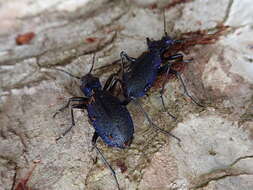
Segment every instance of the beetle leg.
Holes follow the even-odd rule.
[[[120,86],[122,92],[123,90],[123,84],[122,80],[118,79],[115,79],[114,81],[108,90],[108,92],[109,90],[112,94],[115,89],[115,87],[117,83],[118,83],[122,84]]]
[[[124,58],[132,63],[134,63],[136,60],[137,59],[129,56],[128,56],[126,52],[122,51],[120,54],[120,56],[122,61],[122,63]]]
[[[115,86],[116,88],[117,83],[120,83],[120,88],[122,92],[123,90],[123,81],[117,77],[117,74],[112,74],[108,79],[106,82],[106,84],[104,86],[103,90],[108,91],[113,94],[114,94]]]
[[[164,62],[173,61],[173,60],[181,62],[182,60],[183,62],[183,54],[179,53],[172,55],[168,57],[164,57],[163,60]]]
[[[136,61],[136,58],[135,58],[128,56],[126,52],[122,51],[120,54],[121,60],[121,79],[125,79],[124,78],[125,69],[127,69],[127,73],[130,69],[131,71],[131,68]],[[127,60],[127,61],[131,63],[127,65],[124,64],[126,64],[125,60]]]
[[[184,91],[185,94],[196,104],[201,107],[205,107],[197,101],[196,102],[195,98],[192,97],[189,93],[185,85],[180,73],[172,69],[171,70],[170,72],[176,75],[176,76],[180,81],[183,87]]]
[[[103,90],[107,91],[107,89],[112,85],[112,81],[113,82],[117,79],[115,79],[117,76],[118,75],[114,73],[110,75],[110,76],[107,80],[103,88]]]
[[[89,98],[81,97],[72,97],[71,99],[70,97],[66,105],[62,107],[57,111],[54,113],[53,117],[54,117],[59,113],[63,111],[67,108],[68,108],[71,102],[76,101],[85,101],[85,103],[88,99]]]
[[[179,144],[181,141],[181,139],[170,133],[170,132],[163,129],[159,127],[154,123],[152,121],[149,117],[145,110],[144,109],[141,104],[138,100],[139,99],[134,99],[133,101],[138,105],[141,111],[147,119],[150,125],[150,126],[166,135],[168,135],[174,137],[177,141],[178,139]]]
[[[75,122],[74,117],[73,109],[85,109],[86,107],[86,103],[78,103],[80,104],[75,104],[71,105],[71,117],[72,125],[64,131],[62,135],[56,138],[56,142],[57,141],[62,138],[69,132],[70,132],[71,129],[75,126]]]
[[[182,61],[183,59],[183,54],[179,53],[172,55],[167,58],[170,60],[177,60]]]
[[[160,91],[160,96],[164,110],[164,112],[167,112],[175,121],[176,119],[176,117],[171,114],[171,113],[166,110],[164,100],[163,95],[165,91],[165,85],[167,81],[170,70],[171,64],[167,64],[169,65],[166,65],[167,69],[166,74],[166,76],[164,80],[162,85],[162,89]]]
[[[116,84],[117,86],[117,83],[121,83],[120,84],[121,91],[123,91],[123,81],[117,78],[113,81],[113,82],[108,89],[109,93],[110,91],[112,94],[115,89]]]
[[[104,86],[103,90],[107,91],[111,91],[109,92],[113,93],[113,91],[117,83],[120,83],[122,88],[123,84],[123,81],[115,76],[117,76],[117,74],[112,74],[108,79],[106,82],[105,86]]]
[[[120,190],[120,188],[116,174],[114,170],[104,156],[101,150],[97,147],[96,142],[99,136],[98,135],[95,131],[92,138],[92,144],[94,148],[95,148],[97,152],[101,157],[104,163],[110,170],[116,182],[118,190]]]

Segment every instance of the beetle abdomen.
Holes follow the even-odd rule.
[[[129,113],[125,106],[121,105],[121,103],[118,98],[113,96],[109,93],[105,91],[99,91],[92,97],[96,100],[89,104],[87,109],[90,120],[95,130],[102,139],[107,145],[121,148],[125,148],[133,138],[134,128],[133,122]]]

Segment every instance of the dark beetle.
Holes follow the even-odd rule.
[[[191,98],[193,102],[200,106],[202,106],[189,94],[179,73],[171,68],[171,64],[175,62],[183,62],[187,63],[192,60],[183,60],[183,54],[177,53],[167,57],[164,55],[169,52],[171,47],[179,43],[182,43],[182,41],[173,39],[167,34],[166,29],[165,13],[163,11],[164,21],[164,36],[159,40],[151,40],[148,38],[146,38],[147,42],[148,50],[139,57],[135,58],[128,56],[123,50],[120,55],[122,62],[122,76],[121,81],[123,88],[124,94],[128,102],[136,98],[145,96],[150,87],[152,87],[158,75],[164,73],[168,76],[170,74],[174,74],[178,77],[182,84],[185,92],[187,96]],[[160,92],[163,105],[164,109],[165,109],[163,97],[165,81],[164,81],[162,90]],[[124,61],[125,59],[131,64],[125,65]],[[171,117],[175,118],[174,116],[169,113]]]
[[[155,41],[151,41],[148,37],[147,40],[148,51],[143,53],[140,57],[136,58],[136,59],[129,56],[124,52],[120,53],[122,60],[127,59],[131,65],[125,66],[123,60],[123,70],[122,81],[125,97],[129,100],[144,96],[152,85],[153,85],[159,72],[162,68],[161,66],[164,60],[163,57],[164,52],[172,45],[176,42],[168,36],[166,34],[161,40]],[[171,60],[176,59],[183,56],[181,54],[177,54],[166,59]]]
[[[103,141],[103,142],[109,146],[121,148],[125,148],[131,144],[133,138],[134,128],[133,122],[131,117],[125,105],[116,97],[112,95],[113,87],[111,83],[111,79],[108,79],[103,88],[98,78],[93,76],[91,73],[94,63],[94,57],[92,67],[89,73],[82,77],[77,77],[65,71],[58,69],[57,70],[63,71],[71,76],[81,80],[81,84],[80,88],[83,93],[86,97],[74,97],[70,98],[67,104],[54,114],[54,116],[58,113],[71,105],[71,111],[72,121],[72,126],[63,133],[63,135],[56,139],[58,140],[67,134],[75,124],[73,112],[73,109],[86,109],[88,113],[89,120],[95,129],[95,131],[92,140],[93,145],[101,156],[106,165],[110,168],[116,181],[119,190],[118,180],[114,171],[101,152],[96,145],[96,141],[99,136]],[[72,106],[71,103],[71,102],[75,102]]]
[[[179,73],[171,69],[171,64],[178,61],[183,62],[189,62],[189,60],[183,61],[183,54],[177,53],[168,57],[165,57],[165,53],[169,51],[172,46],[178,43],[181,43],[181,41],[172,39],[167,33],[165,29],[166,28],[165,13],[164,16],[164,36],[159,40],[151,40],[148,38],[146,38],[147,42],[148,50],[141,55],[137,58],[130,57],[123,50],[120,55],[122,64],[121,73],[121,78],[117,78],[117,74],[113,74],[110,78],[114,78],[115,83],[120,82],[121,83],[126,104],[132,101],[136,102],[142,110],[152,126],[161,131],[165,133],[174,137],[180,141],[181,140],[170,133],[160,128],[153,123],[148,116],[148,115],[141,106],[137,99],[147,94],[148,90],[152,87],[158,75],[166,72],[166,78],[167,78],[169,74],[175,74],[180,80],[183,85],[186,95],[190,97],[195,103],[201,106],[188,92]],[[163,84],[162,90],[160,91],[163,107],[166,111],[163,98],[164,88],[166,81],[166,79]],[[167,112],[171,117],[176,118],[168,112]],[[124,61],[127,60],[127,62]]]
[[[181,140],[169,132],[162,129],[155,125],[151,120],[148,115],[142,107],[138,100],[138,98],[143,96],[147,94],[148,90],[151,88],[160,72],[164,72],[165,68],[168,74],[170,69],[170,64],[162,66],[163,62],[167,61],[166,62],[179,59],[183,61],[183,55],[178,53],[167,58],[164,57],[165,52],[173,45],[179,42],[178,40],[174,40],[169,36],[165,30],[165,34],[160,40],[154,41],[146,38],[147,41],[148,51],[144,52],[142,55],[137,58],[130,57],[123,50],[120,54],[122,66],[121,69],[121,78],[117,78],[117,74],[111,74],[110,78],[114,83],[120,82],[122,86],[123,93],[125,98],[125,104],[127,104],[131,101],[134,101],[140,108],[151,125],[153,127],[162,132],[175,138],[179,141]],[[164,90],[164,86],[161,92],[162,103],[165,110],[162,94]],[[169,115],[175,119],[173,115],[168,112]],[[165,15],[164,17],[164,30],[165,28]],[[127,62],[124,61],[127,60]]]
[[[147,39],[148,51],[144,53],[139,57],[135,59],[135,58],[128,56],[125,52],[121,52],[120,57],[121,55],[122,61],[122,74],[121,79],[115,78],[117,74],[112,74],[109,79],[115,82],[113,83],[120,82],[122,86],[125,99],[125,104],[127,104],[131,101],[135,101],[145,115],[152,127],[162,132],[175,138],[179,141],[181,141],[179,138],[171,134],[171,133],[160,128],[152,122],[148,115],[142,107],[137,98],[144,96],[150,88],[154,83],[159,72],[165,68],[169,71],[170,66],[169,68],[166,64],[163,68],[161,66],[163,62],[163,55],[166,50],[172,45],[177,42],[171,38],[166,34],[161,40],[155,41],[151,41],[148,37]],[[171,60],[180,59],[182,60],[182,54],[176,54],[165,59]],[[126,59],[131,63],[126,66],[124,63],[124,59]],[[169,113],[171,117],[175,118],[174,116]],[[163,106],[164,102],[162,98]]]
[[[164,18],[164,36],[159,40],[151,40],[148,38],[146,38],[147,42],[148,50],[141,55],[137,58],[130,57],[123,50],[120,55],[122,62],[122,74],[121,79],[116,80],[120,81],[123,87],[124,96],[126,97],[126,101],[128,102],[142,96],[146,95],[150,87],[152,87],[158,75],[166,72],[167,76],[170,74],[175,74],[179,78],[183,85],[186,95],[190,97],[195,103],[201,106],[188,92],[179,73],[175,71],[170,68],[171,64],[178,61],[183,62],[188,62],[191,60],[183,60],[183,54],[177,53],[168,57],[165,57],[165,53],[169,51],[171,47],[183,41],[172,39],[167,33],[165,29],[166,27],[165,14],[163,14]],[[164,109],[165,108],[162,94],[164,93],[164,86],[166,81],[164,81],[163,87],[161,91],[161,97]],[[129,63],[126,66],[125,60]],[[170,114],[173,118],[175,117]],[[114,75],[110,77],[115,77]]]

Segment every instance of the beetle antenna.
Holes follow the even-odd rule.
[[[164,26],[164,35],[167,36],[168,36],[166,29],[166,22],[165,11],[165,7],[163,10],[163,18],[164,24],[163,22]]]
[[[94,67],[95,59],[95,52],[93,55],[92,62],[92,66],[89,72],[87,73],[90,74],[91,73]]]
[[[54,68],[54,70],[60,71],[72,77],[77,79],[81,79],[81,78],[70,73],[64,70],[58,68]]]

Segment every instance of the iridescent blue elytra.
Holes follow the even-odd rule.
[[[95,131],[98,135],[107,145],[120,148],[124,148],[130,145],[133,138],[134,128],[133,122],[131,117],[125,105],[123,105],[118,98],[114,96],[106,89],[102,89],[99,79],[91,75],[87,75],[81,79],[82,83],[81,88],[85,96],[89,97],[90,101],[86,108],[88,113],[89,118],[92,124],[95,129]]]
[[[101,138],[107,145],[120,148],[124,148],[128,146],[131,142],[133,137],[134,130],[134,126],[130,115],[128,111],[125,106],[121,105],[121,103],[118,98],[114,97],[110,93],[106,91],[99,90],[92,96],[93,100],[87,107],[88,115],[91,122],[96,131]]]

